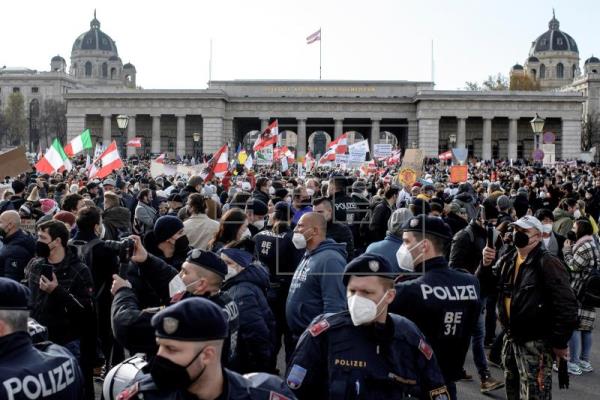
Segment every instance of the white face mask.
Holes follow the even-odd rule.
[[[542,238],[543,243],[546,248],[547,248],[548,245],[551,237],[546,237],[548,238]]]
[[[232,278],[238,274],[239,273],[236,269],[231,266],[228,266],[228,272],[224,279],[226,281]]]
[[[350,315],[354,325],[357,326],[369,323],[376,319],[378,317],[377,308],[383,301],[385,294],[377,304],[369,299],[355,294],[347,298],[347,302]]]
[[[194,284],[199,281],[199,279],[194,281],[190,284],[186,285],[179,274],[176,274],[169,283],[169,294],[170,298],[171,298],[177,294],[187,290],[188,287]]]
[[[275,188],[271,186],[270,186],[268,190],[268,191],[270,195],[274,195],[275,193]]]
[[[308,196],[312,197],[314,195],[315,191],[311,188],[308,188],[306,189]]]
[[[306,239],[303,234],[302,234],[298,232],[294,232],[293,236],[292,241],[297,250],[305,249],[307,245],[307,243]]]
[[[252,236],[251,232],[247,227],[246,229],[242,234],[240,239],[251,238]]]
[[[253,225],[260,230],[264,229],[265,221],[266,220],[262,219],[254,222],[253,221]]]
[[[543,224],[543,230],[542,232],[546,234],[551,233],[553,228],[553,224]]]
[[[579,209],[578,209],[574,212],[573,216],[576,220],[577,219],[581,218],[581,213]]]
[[[538,196],[539,196],[540,199],[545,199],[546,197],[546,193],[542,191],[543,192],[540,192]]]
[[[413,272],[414,268],[415,261],[407,246],[404,244],[402,244],[396,253],[396,257],[399,267],[406,270]],[[413,248],[419,245],[423,241],[417,243]]]

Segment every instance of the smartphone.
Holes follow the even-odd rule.
[[[48,280],[52,281],[53,279],[53,269],[52,265],[48,264],[43,264],[41,267],[41,275],[45,276]]]
[[[494,249],[495,248],[494,243],[494,226],[491,224],[487,224],[486,230],[487,236],[487,247]]]

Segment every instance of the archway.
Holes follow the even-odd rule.
[[[380,138],[379,143],[390,144],[392,144],[393,149],[398,149],[399,143],[397,136],[393,133],[389,131],[383,131],[381,132],[380,133]]]
[[[309,146],[308,150],[312,151],[315,158],[322,156],[326,152],[328,144],[332,141],[331,136],[327,132],[323,131],[315,131],[309,136],[308,141]]]
[[[251,151],[256,140],[260,134],[260,130],[252,130],[244,134],[242,142],[242,147],[247,151]]]
[[[365,136],[361,133],[357,131],[349,131],[347,132],[346,132],[348,139],[347,138],[348,144],[349,145],[350,145],[354,144],[363,140],[365,140]]]

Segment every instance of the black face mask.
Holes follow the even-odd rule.
[[[189,240],[186,235],[179,237],[175,242],[175,253],[180,253],[185,252],[186,254],[189,248]]]
[[[156,385],[161,389],[170,390],[185,389],[187,388],[202,375],[206,367],[204,366],[200,372],[195,378],[191,378],[186,370],[204,350],[204,347],[192,359],[186,366],[179,365],[164,357],[157,355],[152,362],[150,368],[150,373]]]
[[[519,231],[515,231],[513,234],[513,244],[518,248],[522,248],[526,247],[529,243],[530,238],[526,233]]]
[[[43,242],[37,241],[36,243],[36,247],[35,251],[37,256],[39,257],[48,258],[50,254],[50,248],[48,244]]]

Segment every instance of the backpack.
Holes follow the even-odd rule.
[[[98,238],[94,238],[93,240],[89,241],[77,240],[73,239],[69,240],[68,244],[76,248],[79,259],[91,270],[93,265],[93,248],[98,244],[102,243],[102,240]]]
[[[582,306],[587,307],[600,307],[600,269],[598,264],[598,260],[596,256],[596,252],[600,247],[597,246],[597,240],[594,234],[594,242],[595,240],[594,248],[592,252],[594,259],[594,266],[588,275],[582,279],[584,280],[576,294],[577,298]]]

